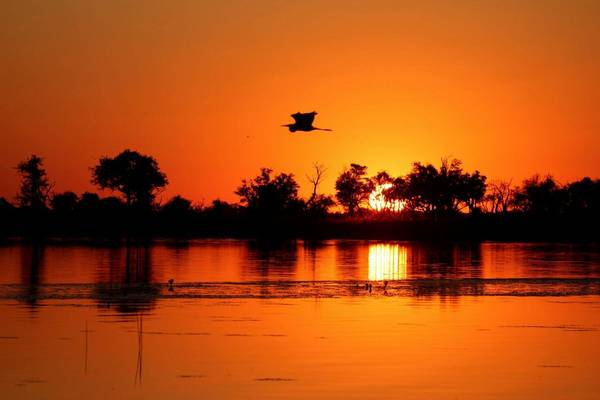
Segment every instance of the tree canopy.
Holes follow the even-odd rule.
[[[483,200],[486,192],[486,178],[477,171],[471,174],[462,170],[462,161],[455,159],[451,160],[443,159],[439,169],[431,164],[414,163],[412,170],[404,179],[407,185],[405,192],[409,206],[412,210],[438,214],[456,212],[466,207],[471,211],[478,210],[480,204]]]
[[[21,177],[21,186],[17,198],[18,202],[21,207],[36,209],[42,209],[46,208],[51,189],[51,186],[48,180],[46,172],[43,166],[43,161],[41,157],[32,154],[28,159],[18,164],[16,168]]]
[[[55,194],[52,198],[50,202],[52,210],[62,214],[68,214],[72,213],[77,209],[79,198],[76,193],[70,191],[66,191],[66,192]]]
[[[298,185],[293,174],[281,173],[272,177],[272,169],[266,168],[262,168],[260,174],[256,177],[250,180],[244,180],[234,193],[241,197],[241,203],[246,205],[249,211],[260,214],[287,214],[296,212],[302,209],[303,203],[298,196]]]
[[[353,163],[349,166],[351,167],[344,170],[337,179],[335,185],[336,193],[336,197],[338,201],[346,210],[351,215],[355,214],[359,209],[361,204],[366,200],[367,200],[373,188],[373,184],[366,175],[367,171],[367,167],[362,165]]]
[[[149,208],[152,204],[158,191],[166,186],[168,182],[166,175],[160,169],[157,162],[153,157],[141,154],[135,151],[125,150],[113,158],[108,157],[104,157],[99,160],[99,164],[92,168],[92,183],[97,185],[102,189],[109,189],[122,193],[128,206],[134,206],[138,208]]]
[[[371,178],[366,177],[367,167],[357,164],[352,164],[340,174],[336,182],[336,196],[339,202],[346,210],[351,215],[356,213],[375,188],[383,186],[386,188],[377,195],[382,196],[384,204],[402,204],[404,209],[419,212],[440,214],[457,212],[465,208],[472,212],[478,211],[486,193],[486,178],[477,171],[470,173],[463,171],[460,160],[444,160],[438,169],[431,164],[414,163],[411,172],[405,176],[395,178],[385,171],[381,171]],[[384,206],[382,210],[388,209]]]

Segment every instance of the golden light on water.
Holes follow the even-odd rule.
[[[368,275],[370,280],[380,281],[383,280],[399,280],[407,278],[407,247],[396,244],[374,244],[369,246],[369,271]]]
[[[387,199],[385,195],[384,196],[384,191],[392,187],[392,183],[386,183],[378,185],[371,193],[369,197],[369,206],[374,210],[379,212],[384,211],[399,212],[403,209],[405,204],[404,201],[399,200],[395,199],[391,200]]]

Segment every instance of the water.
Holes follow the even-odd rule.
[[[332,241],[317,243],[291,242],[272,244],[231,240],[179,242],[159,242],[149,246],[114,247],[9,245],[0,248],[0,391],[2,398],[60,399],[147,398],[319,398],[492,399],[596,399],[600,397],[600,263],[599,245],[491,243],[462,245],[430,245],[396,242]],[[374,285],[370,292],[364,287],[366,281]],[[175,279],[172,291],[166,281]]]

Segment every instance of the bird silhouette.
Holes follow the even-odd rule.
[[[281,126],[288,128],[290,132],[303,131],[307,132],[315,130],[328,131],[332,131],[331,129],[314,127],[313,124],[315,116],[319,113],[315,111],[307,113],[302,113],[298,112],[290,116],[296,121],[292,124],[286,124]]]

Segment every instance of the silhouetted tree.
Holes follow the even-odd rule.
[[[515,194],[515,204],[517,208],[524,212],[535,214],[558,214],[563,210],[566,203],[567,195],[566,191],[562,190],[550,175],[542,179],[538,174],[534,176],[525,180],[520,188],[518,188]]]
[[[268,168],[262,168],[260,175],[249,181],[243,180],[241,185],[235,192],[241,199],[241,203],[246,205],[248,210],[253,213],[257,213],[263,215],[274,214],[297,213],[302,209],[303,203],[298,197],[298,185],[294,178],[293,174],[281,173],[273,177],[271,176],[272,170]]]
[[[313,168],[314,166],[314,171],[312,175],[307,175],[307,179],[313,186],[313,190],[310,198],[307,203],[311,203],[317,195],[318,186],[323,180],[325,176],[327,169],[323,164],[314,163]]]
[[[2,221],[0,224],[0,235],[4,234],[11,229],[11,225],[12,219],[15,215],[15,207],[8,201],[4,197],[0,197],[0,221]]]
[[[0,212],[7,211],[12,211],[14,208],[14,206],[8,201],[3,197],[0,197]]]
[[[471,212],[477,209],[484,197],[486,188],[486,177],[476,171],[472,174],[463,172],[460,160],[455,159],[451,160],[443,159],[439,170],[431,164],[414,163],[412,171],[407,175],[406,180],[407,185],[406,189],[409,202],[411,208],[418,211],[440,213],[457,212],[463,207],[468,207]]]
[[[128,206],[134,206],[140,208],[149,208],[152,204],[157,191],[165,187],[168,183],[166,175],[160,171],[157,161],[153,157],[149,156],[143,155],[135,151],[126,150],[113,158],[105,157],[101,158],[98,165],[92,168],[92,183],[97,185],[102,189],[109,189],[121,192],[124,196]]]
[[[66,191],[66,192],[54,195],[50,201],[50,203],[52,210],[58,213],[63,214],[70,214],[74,213],[78,206],[78,198],[77,194],[71,191]]]
[[[192,211],[191,202],[190,200],[186,199],[179,195],[176,195],[169,200],[162,208],[161,211],[165,214],[171,216],[184,216]]]
[[[431,212],[435,211],[439,206],[441,202],[440,198],[439,177],[437,169],[431,164],[424,165],[418,162],[414,162],[412,171],[406,176],[407,185],[410,201],[410,207],[414,210],[418,211]]]
[[[380,185],[384,185],[393,182],[393,179],[387,171],[379,171],[375,176],[371,177],[371,181],[374,186]]]
[[[124,214],[125,209],[126,205],[125,205],[120,198],[113,196],[109,196],[104,198],[100,198],[99,205],[100,212],[105,215],[109,215],[115,217],[119,216],[120,214]]]
[[[367,167],[357,164],[351,164],[349,169],[345,169],[336,180],[335,189],[336,187],[336,197],[338,201],[346,210],[351,215],[355,214],[359,209],[362,203],[367,200],[373,188],[371,181],[366,177]]]
[[[568,203],[567,208],[569,212],[579,214],[600,214],[600,179],[592,180],[589,176],[577,181],[569,184],[566,188],[568,195]]]
[[[306,211],[309,216],[314,217],[325,217],[328,213],[330,208],[334,206],[335,202],[331,196],[320,194],[316,194],[318,195],[312,196],[310,201],[306,205]]]
[[[511,181],[496,181],[489,184],[485,198],[488,202],[489,206],[489,211],[493,213],[499,213],[497,212],[507,213],[514,201],[514,194],[515,192]]]
[[[401,202],[405,201],[405,186],[402,178],[393,178],[387,171],[380,171],[374,176],[370,178],[372,192],[369,193],[369,202],[371,202],[371,197],[377,204],[377,211],[382,212],[395,212],[400,211],[397,205]]]
[[[408,188],[407,180],[402,177],[397,177],[392,180],[392,186],[388,189],[383,192],[387,199],[392,201],[395,200],[402,201],[406,204],[410,199]]]
[[[21,177],[21,187],[17,197],[20,206],[33,209],[42,209],[46,208],[46,204],[50,193],[51,187],[47,177],[45,169],[43,167],[43,159],[33,154],[26,160],[18,164],[16,168]]]
[[[99,208],[100,202],[100,198],[98,194],[89,192],[84,192],[79,199],[77,206],[78,211],[83,213],[87,213],[96,212]]]
[[[468,198],[468,194],[462,193],[465,185],[466,178],[463,172],[462,165],[462,161],[455,159],[450,160],[446,158],[444,158],[439,169],[437,186],[438,206],[438,210],[443,212],[454,211],[458,211],[461,200],[461,197]]]
[[[306,210],[308,215],[314,217],[323,217],[327,215],[329,209],[335,205],[335,201],[330,196],[319,194],[317,193],[318,187],[324,179],[327,169],[323,164],[313,163],[314,171],[312,175],[307,175],[307,179],[313,186],[313,190],[309,199],[306,203]]]
[[[233,205],[225,201],[218,199],[212,201],[210,208],[209,206],[209,208],[215,211],[219,211],[227,210],[233,208],[235,208],[235,205]]]
[[[219,200],[221,199],[217,199],[212,202],[210,206],[203,211],[210,217],[214,219],[223,219],[228,220],[236,216],[239,212],[239,206],[236,204],[231,204],[225,201]]]
[[[480,204],[484,201],[486,190],[486,176],[481,175],[479,171],[475,171],[473,174],[465,173],[460,177],[460,183],[458,186],[457,199],[465,205],[469,210],[469,212],[480,212]]]

